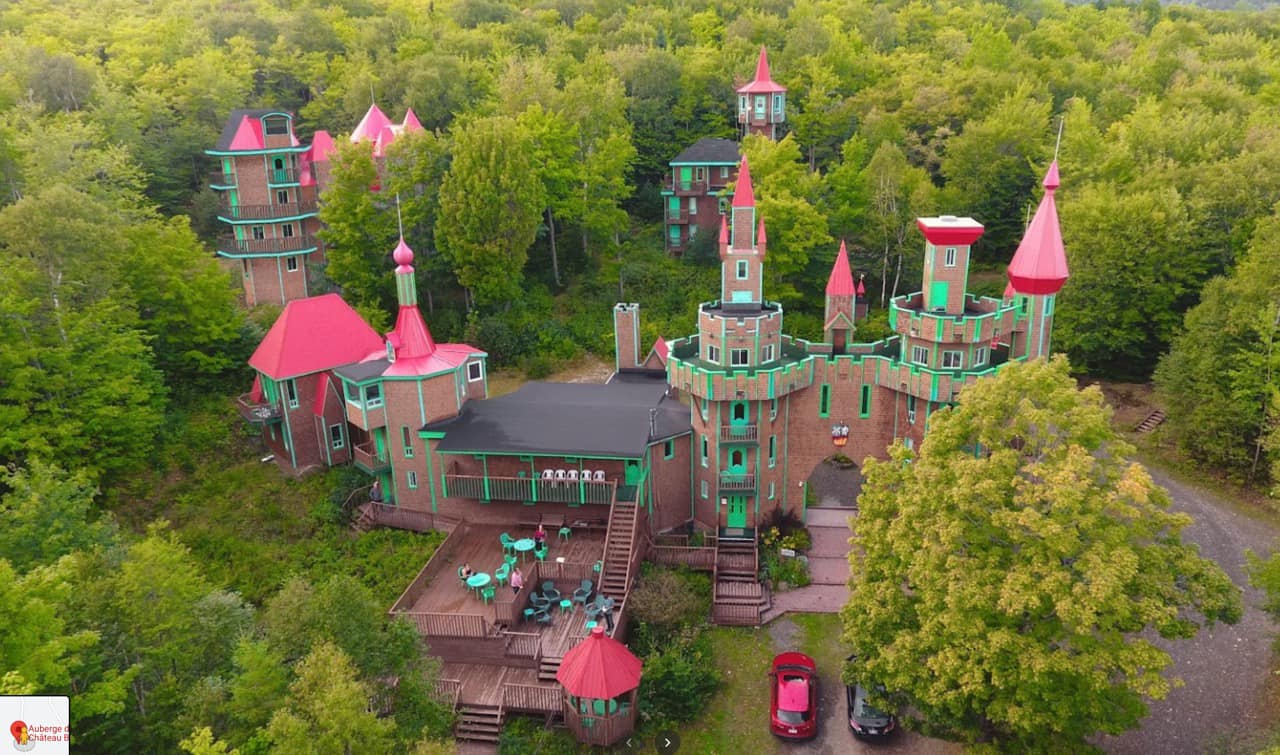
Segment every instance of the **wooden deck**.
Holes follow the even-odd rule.
[[[561,692],[559,686],[553,683],[545,684],[539,682],[537,669],[523,669],[501,666],[458,663],[444,663],[441,669],[440,678],[458,680],[461,684],[458,701],[459,705],[485,706],[498,706],[502,701],[504,684],[512,684],[538,686],[545,686],[553,690],[558,699]]]
[[[492,574],[503,561],[503,551],[500,541],[500,533],[507,532],[515,538],[529,536],[533,533],[498,526],[469,525],[469,529],[455,551],[435,565],[423,592],[413,603],[410,610],[416,612],[480,614],[491,623],[497,623],[494,603],[486,604],[461,582],[457,575],[457,568],[469,563],[473,570]],[[575,531],[568,541],[559,540],[554,530],[548,530],[549,552],[542,567],[543,573],[555,578],[557,570],[566,575],[573,572],[573,565],[590,565],[602,559],[604,554],[604,536],[603,532]],[[530,551],[520,566],[526,577],[526,590],[540,587],[531,583],[532,565],[536,560]],[[499,586],[496,593],[499,600],[510,600],[513,594],[510,586]],[[556,558],[564,558],[567,566],[559,567]]]

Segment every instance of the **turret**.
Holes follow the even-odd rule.
[[[1056,296],[1069,276],[1069,272],[1053,194],[1059,185],[1058,167],[1055,160],[1050,166],[1043,181],[1045,192],[1007,270],[1008,279],[1019,307],[1018,318],[1023,327],[1013,346],[1014,354],[1032,359],[1048,355]]]
[[[846,243],[842,239],[826,288],[826,304],[824,320],[825,341],[833,345],[833,354],[843,354],[853,332],[857,294],[849,264]]]
[[[763,134],[771,139],[777,139],[779,132],[779,126],[785,122],[785,98],[786,88],[772,81],[766,50],[762,45],[758,58],[755,79],[738,89],[738,120],[745,133]]]
[[[963,314],[965,307],[965,286],[967,279],[967,269],[972,244],[984,233],[984,227],[972,218],[944,215],[939,217],[919,218],[916,223],[925,237],[926,243],[923,278],[923,306],[926,311],[954,315]]]
[[[722,225],[721,240],[722,275],[722,301],[726,307],[739,306],[758,308],[762,302],[762,285],[763,263],[767,240],[762,217],[757,219],[753,186],[746,158],[741,163],[730,213],[731,220],[727,226]],[[729,243],[724,243],[727,230]]]

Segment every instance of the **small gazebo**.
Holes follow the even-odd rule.
[[[556,677],[564,689],[563,712],[567,724],[577,740],[587,744],[609,746],[634,732],[636,720],[636,697],[641,675],[642,663],[623,643],[605,635],[604,628],[596,626],[589,636],[565,654]]]

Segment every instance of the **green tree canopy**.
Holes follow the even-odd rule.
[[[1118,733],[1137,724],[1146,713],[1144,698],[1162,698],[1171,684],[1161,673],[1170,657],[1142,634],[1149,631],[1166,638],[1193,637],[1202,623],[1236,622],[1243,612],[1240,592],[1217,565],[1200,557],[1179,535],[1190,518],[1169,511],[1169,497],[1131,457],[1132,449],[1112,430],[1109,411],[1096,387],[1078,391],[1064,358],[1007,365],[998,375],[966,388],[956,407],[936,412],[917,455],[898,443],[884,462],[868,458],[854,531],[850,601],[843,611],[844,639],[856,651],[858,681],[883,685],[927,731],[969,743],[984,743],[1007,752],[1080,749],[1094,732]]]

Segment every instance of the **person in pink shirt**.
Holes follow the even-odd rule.
[[[523,586],[523,576],[519,567],[515,567],[510,576],[510,585],[513,589],[514,594],[518,595]]]

